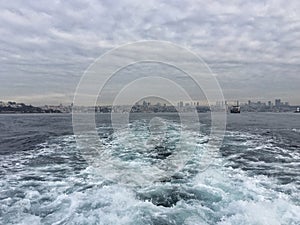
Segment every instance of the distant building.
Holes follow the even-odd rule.
[[[270,101],[268,101],[268,107],[271,108],[272,106],[272,102]]]
[[[280,107],[281,105],[281,99],[275,99],[275,107]]]

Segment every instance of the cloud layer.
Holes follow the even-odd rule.
[[[1,86],[0,93],[3,99],[15,99],[35,103],[50,103],[71,102],[74,90],[82,74],[91,62],[106,51],[123,44],[140,40],[163,40],[173,42],[186,47],[195,52],[205,60],[217,76],[227,98],[232,99],[240,98],[273,99],[279,96],[294,103],[300,103],[300,93],[299,89],[300,79],[300,2],[296,0],[286,1],[228,1],[198,1],[194,0],[178,1],[139,1],[135,0],[121,1],[74,0],[70,1],[0,1],[0,78]]]

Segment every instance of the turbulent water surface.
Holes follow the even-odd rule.
[[[199,114],[201,123],[200,132],[196,129],[187,129],[182,132],[178,114],[131,114],[129,129],[114,131],[110,126],[110,114],[97,114],[97,129],[101,142],[101,149],[121,164],[102,169],[106,163],[100,156],[96,157],[95,163],[90,163],[82,148],[78,147],[72,130],[71,115],[0,115],[0,224],[128,224],[136,225],[143,224],[163,225],[172,224],[296,224],[300,223],[300,114],[244,113],[240,115],[228,115],[227,130],[223,145],[208,168],[201,170],[201,158],[207,148],[210,121],[208,114]],[[165,162],[178,151],[183,151],[179,154],[189,153],[189,157],[184,166],[172,174],[168,173],[164,176],[157,176],[155,168],[166,169]],[[136,181],[142,177],[146,178],[143,183]]]

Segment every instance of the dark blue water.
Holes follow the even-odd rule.
[[[201,125],[201,136],[193,131],[186,131],[179,135],[180,123],[178,114],[131,114],[130,119],[131,133],[120,131],[114,132],[111,126],[109,114],[98,114],[96,119],[98,133],[105,150],[123,162],[128,162],[133,170],[124,167],[112,168],[110,173],[88,162],[82,151],[77,145],[72,130],[72,115],[0,115],[0,224],[193,224],[300,224],[300,114],[243,113],[239,115],[228,115],[226,135],[222,146],[211,166],[204,170],[199,169],[201,151],[206,148],[210,124],[210,114],[199,114]],[[182,150],[196,149],[183,168],[170,176],[158,179],[151,165],[160,165],[174,153],[180,135],[184,140]],[[158,131],[149,129],[154,117],[162,120],[166,131],[164,139]],[[147,173],[147,184],[126,185],[123,180],[134,180],[138,173],[143,176]],[[138,172],[140,168],[149,168],[151,169]],[[114,175],[112,180],[109,175]]]

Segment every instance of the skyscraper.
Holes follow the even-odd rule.
[[[275,107],[280,107],[281,105],[281,99],[275,99]]]
[[[272,106],[272,102],[270,101],[268,101],[268,107],[271,108]]]

